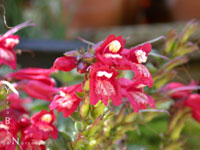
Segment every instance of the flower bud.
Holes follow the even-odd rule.
[[[29,125],[30,123],[30,118],[29,120],[28,116],[24,115],[20,117],[22,118],[19,119],[19,123],[20,127],[24,128],[25,127]]]
[[[53,67],[55,69],[57,69],[61,71],[66,71],[66,72],[70,71],[75,68],[76,64],[76,58],[74,57],[70,57],[64,56],[62,57],[58,57],[55,61]]]
[[[84,62],[79,62],[77,66],[77,72],[81,73],[81,74],[86,72],[88,65]]]
[[[89,105],[90,107],[89,103],[89,99],[85,99],[85,100],[82,104],[80,108],[80,114],[83,118],[87,116],[89,112]]]

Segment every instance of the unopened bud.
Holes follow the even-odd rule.
[[[80,109],[80,114],[83,118],[87,116],[89,112],[89,105],[90,107],[89,103],[89,99],[85,99],[85,100],[81,106]]]
[[[29,120],[28,116],[24,115],[20,118],[19,123],[19,124],[21,127],[25,127],[29,125],[30,123],[30,118]]]
[[[77,72],[81,73],[85,73],[87,69],[88,65],[84,62],[79,62],[77,66]]]

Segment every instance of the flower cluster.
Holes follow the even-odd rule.
[[[21,149],[45,149],[45,142],[50,138],[56,139],[58,135],[57,129],[53,124],[56,118],[56,117],[53,111],[55,108],[58,112],[62,112],[64,117],[67,117],[74,113],[82,102],[86,101],[86,96],[80,97],[77,93],[82,93],[87,94],[87,98],[89,97],[89,103],[92,105],[96,105],[100,100],[105,106],[112,102],[116,106],[127,103],[129,101],[136,113],[141,109],[145,109],[148,105],[153,108],[154,107],[154,101],[151,96],[150,96],[144,92],[144,87],[147,86],[151,87],[153,85],[153,81],[150,72],[142,63],[146,63],[148,55],[151,50],[151,44],[147,43],[128,49],[124,48],[125,44],[125,40],[120,36],[110,35],[104,40],[91,47],[87,52],[80,51],[73,51],[65,53],[65,56],[57,58],[51,69],[33,68],[26,68],[7,74],[3,79],[11,83],[12,88],[13,88],[20,92],[22,91],[27,94],[28,98],[22,99],[18,93],[9,93],[6,99],[9,103],[9,108],[2,110],[0,113],[2,117],[0,124],[0,149],[13,150],[17,145]],[[13,49],[19,42],[19,37],[10,34],[14,32],[9,32],[0,37],[0,64],[4,64],[9,65],[12,69],[16,69],[16,55]],[[66,86],[58,88],[57,89],[55,81],[51,78],[51,75],[59,70],[67,72],[77,68],[77,72],[85,75],[85,80],[81,83],[66,87]],[[32,100],[32,98],[48,101],[50,111],[43,110],[33,115],[29,119],[30,113],[24,106]],[[135,74],[131,79],[123,78],[122,74],[124,70],[130,70]],[[20,132],[21,135],[20,144],[17,140],[17,136]]]
[[[177,82],[173,82],[168,84],[164,87],[164,91],[169,91],[170,93],[170,97],[176,100],[179,100],[183,107],[187,107],[191,108],[191,110],[193,118],[199,122],[200,122],[200,94],[194,93],[192,92],[197,89],[197,87],[198,83],[193,81],[188,85],[187,85]],[[180,103],[179,106],[181,106]]]
[[[23,150],[34,149],[45,149],[44,145],[46,140],[48,140],[51,136],[51,138],[56,139],[58,134],[58,132],[56,128],[53,124],[55,117],[54,113],[52,111],[48,112],[47,110],[44,110],[35,114],[29,119],[28,114],[29,116],[29,112],[25,109],[24,104],[24,103],[31,102],[28,100],[24,100],[20,99],[18,95],[12,94],[10,94],[7,99],[8,102],[9,100],[9,108],[2,111],[0,113],[3,120],[2,123],[0,120],[0,147],[1,149],[10,150],[14,150],[16,146],[17,145],[23,149]],[[19,143],[17,136],[19,132],[20,134],[21,132],[21,142]]]
[[[92,47],[90,51],[80,54],[73,52],[65,53],[65,56],[57,58],[54,63],[53,68],[62,71],[70,71],[76,67],[79,73],[86,73],[86,79],[89,80],[90,104],[92,105],[96,105],[100,99],[106,106],[112,99],[113,104],[117,106],[121,104],[126,102],[127,98],[131,104],[136,112],[141,109],[145,109],[148,103],[152,107],[154,107],[154,102],[152,98],[143,91],[144,87],[147,86],[151,87],[153,85],[153,81],[150,73],[146,67],[141,63],[145,63],[147,60],[148,54],[151,50],[151,44],[148,43],[129,49],[124,48],[125,44],[125,40],[120,36],[110,35],[103,41],[98,43]],[[50,106],[50,109],[56,109],[60,111],[64,112],[64,116],[68,116],[74,109],[79,104],[80,100],[75,94],[76,90],[73,85],[72,87],[66,88],[66,90],[60,89],[60,94],[56,96]],[[130,70],[134,72],[134,76],[132,79],[120,78],[120,72],[124,70]],[[80,91],[82,89],[76,88]],[[69,111],[68,113],[65,111]]]

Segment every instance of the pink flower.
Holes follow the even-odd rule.
[[[19,36],[15,35],[9,35],[6,37],[0,38],[0,65],[4,63],[5,64],[9,66],[13,69],[16,69],[16,55],[13,49],[19,42]]]
[[[21,142],[21,146],[23,149],[24,150],[34,149],[35,150],[39,149],[43,150],[47,149],[45,147],[45,141],[49,139],[50,135],[53,139],[56,139],[58,135],[58,132],[56,128],[53,124],[53,123],[55,120],[55,116],[53,112],[54,111],[47,112],[49,111],[43,110],[42,111],[35,114],[31,117],[31,123],[30,125],[29,120],[26,119],[28,118],[22,118],[20,121],[20,122],[23,126],[22,131]]]
[[[81,84],[76,84],[78,85],[74,85],[69,87],[64,87],[60,88],[60,94],[55,96],[52,102],[49,106],[49,107],[51,110],[56,109],[59,111],[57,112],[63,112],[63,116],[66,117],[67,117],[73,113],[74,112],[75,112],[80,103],[81,99],[77,97],[76,92],[80,92],[82,91]]]
[[[3,64],[5,64],[9,66],[13,69],[16,69],[17,64],[16,63],[16,55],[13,49],[19,42],[19,36],[16,35],[12,35],[21,29],[25,27],[32,26],[36,25],[31,22],[32,21],[27,21],[23,23],[18,25],[7,31],[7,32],[0,36],[0,65]]]
[[[35,80],[40,81],[50,86],[54,86],[55,84],[54,80],[50,78],[50,74],[54,73],[55,71],[54,69],[50,69],[36,68],[23,68],[25,69],[21,69],[16,72],[11,73],[7,75],[7,78],[15,79],[20,80],[26,80],[24,79],[31,80]]]
[[[184,105],[191,108],[192,110],[192,112],[193,118],[199,122],[200,122],[200,94],[193,94],[189,95],[189,97],[185,100],[184,101]]]
[[[30,80],[26,81],[23,81],[19,82],[17,86],[21,89],[25,91],[28,95],[34,98],[35,98],[43,100],[52,101],[53,98],[56,93],[59,92],[59,89],[56,88],[43,83],[44,82],[42,82],[35,80]]]
[[[120,87],[116,78],[116,77],[118,74],[118,73],[114,68],[110,68],[110,67],[106,65],[102,65],[101,63],[96,63],[91,66],[90,83],[90,103],[93,105],[95,105],[100,99],[106,106],[109,98],[113,101],[114,105],[120,105],[121,101],[121,98]]]
[[[53,124],[53,123],[55,120],[55,113],[54,115],[53,111],[48,112],[47,110],[42,110],[42,111],[35,114],[31,117],[31,121],[32,125],[36,127],[41,131],[41,135],[43,140],[47,140],[49,138],[49,134],[53,139],[56,139],[58,135],[58,132],[56,128]]]
[[[135,74],[133,78],[131,79],[139,83],[141,84],[139,85],[137,86],[143,87],[147,85],[147,86],[152,87],[153,85],[153,80],[150,72],[149,71],[144,65],[140,64],[133,63],[131,64],[130,65],[131,69],[134,73]]]
[[[24,105],[27,103],[28,103],[32,100],[28,99],[22,99],[17,95],[13,93],[12,93],[7,97],[7,101],[9,105],[9,108],[5,109],[2,111],[0,113],[1,116],[13,118],[17,119],[23,114],[28,114],[28,111],[26,110]]]
[[[163,88],[163,92],[166,92],[171,90],[175,90],[179,88],[183,88],[183,89],[188,87],[191,86],[197,86],[197,82],[192,81],[189,85],[187,85],[177,82],[172,82],[168,84]],[[186,98],[191,94],[192,90],[193,89],[184,89],[186,90],[182,90],[176,91],[170,94],[170,95],[173,99],[177,99]]]
[[[123,55],[122,57],[121,53],[125,44],[125,39],[121,38],[123,37],[121,36],[116,37],[115,35],[111,34],[105,39],[101,45],[96,48],[96,50],[95,55],[96,53],[96,58],[104,64],[106,64],[110,66],[117,65],[122,65],[123,61]],[[98,43],[97,45],[99,45]]]
[[[119,81],[121,87],[121,91],[122,95],[124,98],[128,98],[128,99],[132,106],[135,112],[137,112],[141,109],[146,109],[147,107],[147,103],[150,107],[154,108],[155,106],[153,98],[147,94],[142,90],[143,89],[139,87],[140,85],[140,84],[134,81],[124,78],[120,78]]]
[[[6,118],[8,119],[4,118],[6,119],[2,122],[0,122],[0,149],[3,150],[15,150],[16,146],[16,144],[15,140],[17,140],[18,125],[16,120],[12,118]]]
[[[74,57],[62,56],[64,57],[59,57],[54,61],[53,68],[56,69],[63,71],[67,71],[66,72],[70,71],[76,67],[76,58]]]
[[[27,127],[22,130],[21,142],[21,146],[23,150],[30,150],[28,149],[35,150],[46,150],[45,144],[45,140],[42,139],[42,131],[38,129],[38,128],[33,125]]]
[[[128,60],[135,63],[146,63],[148,54],[149,53],[151,52],[152,47],[150,43],[146,43],[142,45],[140,45],[129,50],[128,49],[124,49],[122,52],[123,56],[124,54]]]

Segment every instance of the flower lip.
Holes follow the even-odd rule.
[[[109,51],[115,53],[116,53],[120,50],[121,46],[121,43],[117,40],[113,40],[113,41],[109,43],[108,48],[109,46]]]
[[[58,105],[64,108],[66,108],[70,109],[72,107],[73,103],[72,99],[73,101],[73,99],[69,94],[65,94],[64,91],[61,96],[60,94],[61,98],[59,98],[56,102]],[[63,95],[64,94],[66,95]]]
[[[122,56],[118,54],[105,53],[107,54],[103,55],[107,58],[117,58],[122,59]]]
[[[41,120],[47,123],[50,123],[52,120],[52,115],[50,114],[46,114],[42,116]]]
[[[7,47],[11,46],[9,47],[13,47],[19,43],[19,39],[17,37],[16,39],[12,38],[7,38],[6,41],[5,46]]]
[[[105,71],[98,71],[97,74],[98,77],[106,76],[105,77],[110,79],[113,75],[113,71],[112,73],[109,73]]]
[[[5,52],[7,51],[4,51],[1,47],[0,50],[0,54],[1,58],[2,58],[8,61],[13,61],[15,59],[14,55],[11,55],[13,54],[9,51]]]

